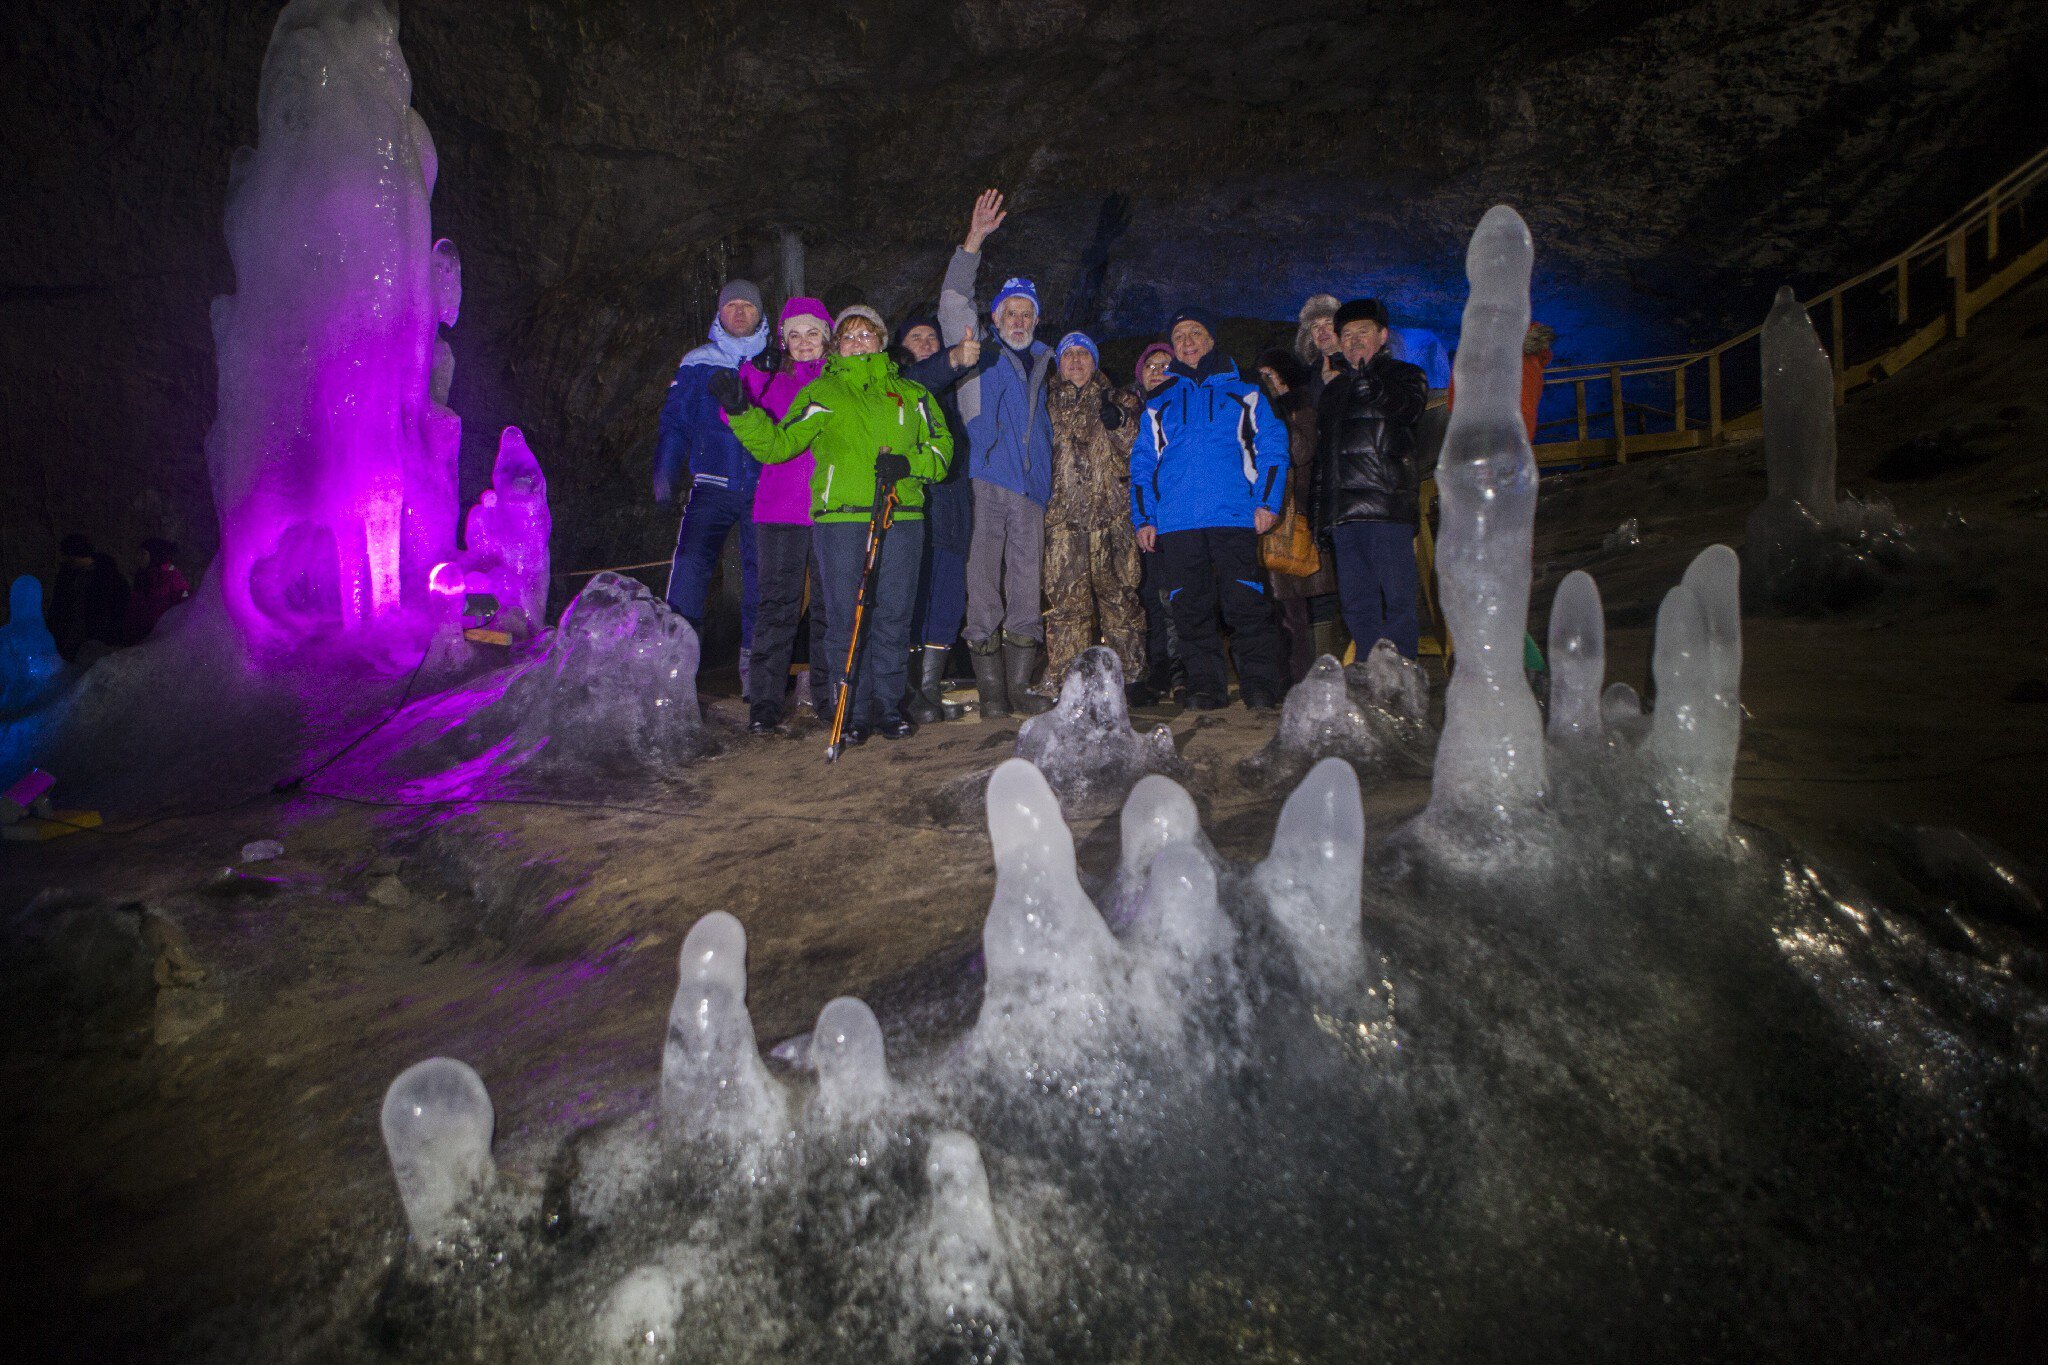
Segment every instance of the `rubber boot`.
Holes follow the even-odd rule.
[[[941,707],[931,697],[929,684],[925,679],[929,671],[929,649],[919,648],[911,652],[908,676],[910,681],[900,707],[903,715],[919,725],[935,724],[946,718]]]
[[[922,648],[922,657],[917,675],[921,680],[919,690],[927,706],[935,713],[938,720],[950,721],[959,719],[964,712],[963,707],[945,701],[944,673],[950,652],[950,646],[927,645]]]
[[[1043,663],[1044,649],[1039,642],[1004,631],[1002,638],[1002,653],[1003,669],[1010,705],[1013,711],[1027,717],[1043,713],[1051,708],[1053,703],[1029,690],[1036,673]]]
[[[999,636],[980,642],[969,641],[968,645],[978,693],[980,714],[985,719],[1004,719],[1011,715],[1008,690],[1004,670],[1004,662]]]

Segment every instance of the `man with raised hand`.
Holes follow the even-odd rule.
[[[970,649],[983,716],[1034,715],[1050,705],[1029,690],[1043,657],[1044,630],[1040,610],[1045,509],[1051,493],[1052,435],[1045,399],[1052,349],[1034,339],[1041,308],[1033,283],[1022,277],[1006,280],[990,308],[989,340],[973,367],[954,384],[953,399],[962,423],[955,439],[965,446],[975,518],[967,565],[968,606],[963,635]],[[954,347],[983,331],[974,298],[983,242],[1006,218],[1002,195],[991,188],[976,199],[967,234],[946,270],[938,308],[945,346]]]
[[[742,573],[742,613],[739,668],[745,693],[758,588],[752,507],[761,466],[734,437],[709,385],[720,372],[736,372],[743,361],[760,357],[773,364],[759,290],[752,282],[737,278],[723,285],[707,343],[685,354],[671,383],[661,414],[654,474],[654,495],[664,505],[680,492],[687,474],[687,500],[674,551],[666,596],[669,606],[687,619],[702,640],[709,588],[729,533],[738,532]]]
[[[1174,315],[1168,333],[1174,356],[1167,382],[1145,402],[1130,458],[1131,515],[1141,551],[1159,556],[1193,710],[1212,710],[1228,705],[1227,672],[1216,617],[1219,606],[1229,628],[1241,699],[1249,710],[1277,707],[1285,689],[1281,635],[1259,557],[1258,537],[1273,526],[1281,513],[1289,455],[1288,433],[1258,386],[1240,379],[1235,364],[1217,349],[1215,319],[1204,309],[1188,306]]]

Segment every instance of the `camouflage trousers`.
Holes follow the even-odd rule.
[[[1142,569],[1134,532],[1128,524],[1113,524],[1107,528],[1065,527],[1049,523],[1046,527],[1042,578],[1047,606],[1043,615],[1048,655],[1044,677],[1037,690],[1056,696],[1070,663],[1096,642],[1098,628],[1102,642],[1118,656],[1127,682],[1144,677],[1146,661],[1146,618],[1138,592]]]

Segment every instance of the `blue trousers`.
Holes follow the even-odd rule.
[[[914,645],[950,647],[959,637],[967,607],[966,554],[936,545],[928,535],[926,549],[920,569],[920,576],[911,626],[911,639]]]
[[[740,648],[750,650],[759,590],[751,492],[742,493],[706,484],[692,485],[677,538],[666,595],[669,606],[689,621],[702,640],[709,590],[728,535],[736,529],[739,534],[742,580]]]
[[[884,539],[875,589],[864,621],[861,665],[848,715],[851,723],[872,725],[900,717],[899,704],[905,693],[910,625],[925,534],[922,519],[898,520]],[[844,670],[865,554],[867,522],[818,523],[813,534],[820,567],[826,619],[825,647],[834,699]]]
[[[1415,659],[1419,648],[1418,573],[1414,550],[1415,526],[1401,522],[1357,521],[1338,524],[1331,531],[1342,616],[1356,645],[1360,662],[1380,638],[1389,639],[1406,658]]]

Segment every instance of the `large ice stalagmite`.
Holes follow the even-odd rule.
[[[469,586],[493,592],[500,604],[498,620],[524,635],[533,635],[544,625],[550,571],[549,540],[552,526],[545,475],[518,426],[505,427],[493,468],[492,483],[468,514],[465,526],[464,566],[475,580]]]
[[[722,911],[705,915],[691,929],[680,952],[680,980],[669,1017],[660,1084],[660,1105],[664,1121],[674,1137],[746,1145],[776,1140],[788,1129],[788,1100],[783,1086],[769,1075],[757,1049],[753,1027],[746,1006],[746,933],[736,918]]]
[[[1529,290],[1533,253],[1527,228],[1515,210],[1499,204],[1484,214],[1466,254],[1470,291],[1455,368],[1458,397],[1436,470],[1443,511],[1436,558],[1445,615],[1456,651],[1430,801],[1431,814],[1510,816],[1540,799],[1546,787],[1543,722],[1523,669],[1538,473],[1520,413],[1522,346],[1529,322]]]
[[[207,441],[209,473],[221,523],[220,582],[232,619],[254,637],[285,641],[378,623],[425,599],[433,566],[453,558],[456,515],[453,448],[431,391],[437,326],[449,310],[445,263],[437,268],[429,209],[437,162],[428,129],[410,106],[411,84],[392,16],[377,0],[292,0],[277,21],[265,59],[258,98],[256,147],[238,153],[231,169],[225,224],[236,292],[214,300],[213,325],[218,361],[218,414]]]
[[[1550,685],[1548,732],[1553,740],[1598,739],[1602,733],[1602,691],[1605,679],[1604,616],[1596,580],[1581,569],[1568,574],[1555,592],[1548,633]]]
[[[1701,552],[1689,566],[1680,584],[1668,592],[1658,612],[1653,658],[1657,695],[1645,749],[1657,798],[1675,823],[1711,839],[1726,832],[1741,720],[1739,693],[1741,662],[1739,562],[1731,548],[1717,544]]]
[[[1836,384],[1832,363],[1807,314],[1789,286],[1781,287],[1761,331],[1763,375],[1762,400],[1768,498],[1796,502],[1824,526],[1831,523],[1836,509]]]
[[[400,1074],[388,1087],[381,1114],[382,1132],[414,1239],[430,1246],[460,1229],[464,1209],[488,1190],[496,1175],[490,1152],[495,1113],[484,1084],[471,1067],[451,1058],[437,1057],[416,1064]]]

